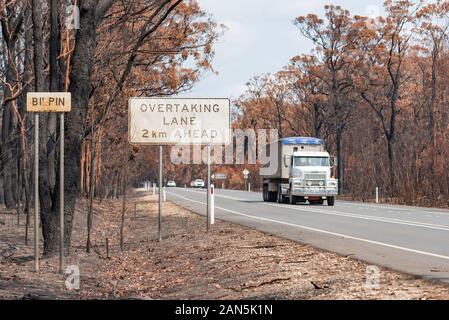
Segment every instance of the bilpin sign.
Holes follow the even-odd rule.
[[[227,144],[231,142],[230,100],[219,98],[129,98],[129,141],[131,144],[156,145],[178,144],[182,145],[193,144],[215,145],[216,144]]]
[[[71,92],[29,92],[27,95],[27,112],[71,112]]]

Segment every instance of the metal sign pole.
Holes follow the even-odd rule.
[[[211,154],[210,156],[211,150],[209,143],[207,146],[207,232],[209,232],[210,224],[210,215],[211,209],[210,211],[211,197]]]
[[[163,147],[161,144],[159,147],[159,199],[158,218],[158,241],[162,241],[161,229],[161,225],[162,205],[162,189],[163,169]]]
[[[59,188],[60,196],[60,243],[59,270],[62,274],[63,270],[64,260],[64,113],[61,113],[60,116],[60,180]]]
[[[34,140],[34,185],[34,242],[35,267],[35,272],[39,271],[39,236],[38,232],[39,228],[39,188],[38,190],[39,184],[39,117],[38,113],[35,113],[34,118],[34,124],[35,128],[34,135],[35,135]]]

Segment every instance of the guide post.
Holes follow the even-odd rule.
[[[248,191],[248,182],[249,174],[250,172],[246,169],[244,169],[243,173],[244,177],[245,187],[244,185],[245,191]]]
[[[206,148],[207,148],[207,232],[209,232],[211,221],[211,171],[211,149],[209,143]]]
[[[210,224],[213,225],[215,224],[215,218],[214,201],[214,192],[215,194],[214,185],[212,181],[211,188],[210,204],[211,209],[210,214]]]

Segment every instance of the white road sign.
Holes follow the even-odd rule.
[[[217,173],[215,174],[214,175],[216,180],[227,180],[228,177],[227,174],[221,173]]]
[[[245,177],[249,177],[248,176],[250,172],[246,169],[244,169],[243,174]]]
[[[178,144],[182,145],[195,144],[228,144],[231,142],[230,99],[194,98],[129,98],[129,142],[132,144],[156,145]]]

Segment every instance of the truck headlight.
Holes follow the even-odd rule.
[[[299,180],[293,180],[293,185],[296,186],[302,186],[303,185],[303,181]]]
[[[337,183],[333,181],[329,181],[331,182],[328,182],[328,186],[331,187],[336,187],[337,185]]]
[[[307,181],[307,186],[312,186],[312,181]]]

